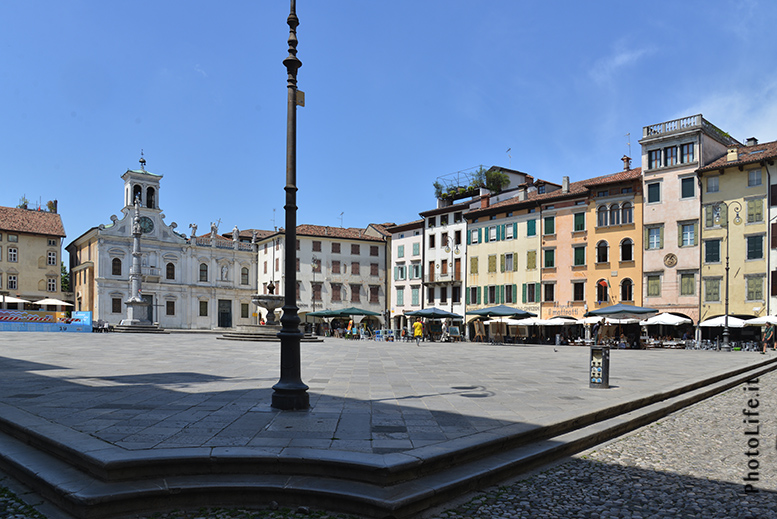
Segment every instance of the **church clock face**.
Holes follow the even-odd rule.
[[[139,219],[140,228],[142,232],[147,234],[152,232],[154,228],[154,221],[149,218],[144,216]]]

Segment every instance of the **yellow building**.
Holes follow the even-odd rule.
[[[52,212],[20,208],[0,207],[0,290],[8,295],[31,301],[35,301],[47,298],[62,299],[64,295],[61,289],[61,242],[65,235],[64,228],[59,214]],[[15,308],[15,304],[7,304],[7,308]]]
[[[728,148],[726,155],[709,165],[698,170],[702,196],[701,232],[702,252],[702,293],[700,309],[700,321],[725,314],[727,305],[729,315],[748,318],[767,314],[768,292],[768,193],[772,171],[769,164],[777,154],[777,141],[759,145],[755,139],[749,139],[747,145],[735,145]]]

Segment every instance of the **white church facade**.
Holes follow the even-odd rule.
[[[130,296],[129,272],[132,261],[132,224],[135,198],[140,202],[142,298],[148,302],[148,320],[166,329],[206,329],[233,328],[238,325],[256,323],[255,309],[250,297],[257,292],[257,244],[241,240],[236,226],[230,239],[219,235],[215,226],[211,225],[211,234],[195,238],[197,225],[192,225],[192,238],[178,232],[176,222],[167,223],[160,207],[160,181],[162,176],[145,170],[145,161],[142,157],[140,170],[127,170],[121,177],[124,181],[124,202],[121,217],[111,216],[111,223],[101,224],[86,231],[65,248],[70,255],[71,286],[74,293],[76,311],[93,311],[93,319],[116,325],[127,316],[126,302]]]

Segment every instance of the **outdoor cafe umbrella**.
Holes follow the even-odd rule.
[[[11,303],[30,303],[30,301],[23,299],[11,296],[5,295],[7,296],[0,296],[0,302]]]
[[[777,316],[765,315],[767,316],[756,317],[758,318],[749,319],[745,321],[745,326],[760,326],[777,325]]]
[[[725,327],[725,314],[699,323],[699,327]],[[746,321],[730,315],[728,317],[728,328],[743,328]]]
[[[69,306],[73,306],[73,304],[53,298],[48,298],[33,302],[38,305],[44,305]]]
[[[467,314],[488,317],[508,317],[517,318],[536,317],[536,314],[504,305],[500,305],[492,307],[484,308],[466,312]]]
[[[584,317],[594,316],[620,318],[642,318],[648,315],[657,313],[659,310],[654,309],[619,303],[618,304],[593,310],[586,313]]]
[[[371,310],[362,309],[354,307],[350,307],[339,310],[334,310],[332,316],[338,316],[342,317],[351,316],[381,316],[380,312],[369,311]]]
[[[691,319],[668,313],[660,313],[640,322],[641,326],[659,325],[676,326],[682,324],[688,324],[693,323]]]
[[[439,309],[435,307],[431,307],[409,312],[405,315],[416,317],[439,319],[449,318],[452,319],[462,319],[462,316],[445,310]]]

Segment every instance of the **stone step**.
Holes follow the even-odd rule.
[[[183,507],[191,509],[203,506],[267,506],[272,500],[284,505],[303,505],[373,517],[405,518],[464,494],[588,448],[635,429],[776,368],[777,358],[739,369],[669,391],[543,427],[520,424],[506,427],[513,433],[505,435],[490,434],[491,440],[465,438],[404,452],[383,455],[312,449],[285,449],[278,455],[246,447],[199,448],[140,451],[127,451],[6,405],[0,411],[0,467],[76,517],[101,518]]]

